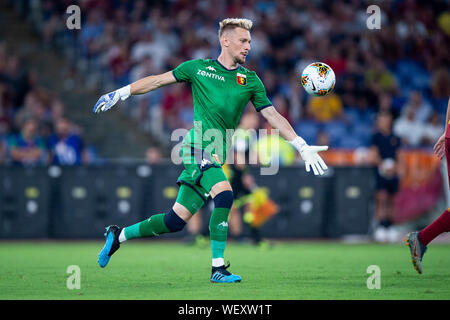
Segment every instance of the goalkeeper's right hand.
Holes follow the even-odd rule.
[[[118,101],[119,99],[124,100],[128,98],[131,95],[130,90],[130,85],[124,87],[109,93],[101,96],[95,105],[92,111],[95,113],[103,112],[108,110],[114,106]]]
[[[305,168],[307,172],[311,172],[310,171],[312,167],[314,175],[323,175],[325,170],[329,169],[328,168],[324,161],[318,154],[318,152],[324,151],[328,150],[328,146],[310,146],[305,142],[303,138],[297,136],[294,140],[290,141],[291,145],[295,147],[299,152],[302,158],[305,163]]]
[[[318,152],[324,151],[328,150],[328,146],[310,146],[306,144],[299,151],[301,156],[305,163],[305,168],[308,173],[312,167],[314,175],[319,175],[317,174],[323,175],[325,170],[329,169],[323,160],[318,154]]]

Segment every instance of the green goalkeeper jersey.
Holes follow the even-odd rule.
[[[273,104],[267,97],[264,85],[255,72],[240,66],[234,69],[226,69],[218,60],[206,59],[198,59],[184,62],[174,69],[172,73],[178,82],[189,82],[192,89],[194,108],[194,126],[185,137],[182,144],[182,148],[192,148],[201,149],[218,156],[215,160],[219,163],[225,163],[227,148],[231,146],[231,138],[236,127],[247,104],[250,100],[258,112],[259,111]]]

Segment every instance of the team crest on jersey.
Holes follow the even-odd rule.
[[[246,75],[238,73],[237,74],[237,82],[239,85],[246,86],[247,82],[247,80]]]

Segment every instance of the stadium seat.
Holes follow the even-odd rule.
[[[355,149],[366,145],[366,141],[364,137],[359,136],[352,134],[347,134],[339,139],[339,143],[337,146],[338,148],[347,149]]]
[[[297,134],[304,138],[309,144],[314,143],[316,141],[318,133],[320,129],[320,125],[317,123],[313,121],[305,120],[300,120],[295,126],[295,130]]]
[[[402,95],[400,96],[394,96],[392,100],[392,107],[394,110],[398,110],[398,111],[402,109],[407,100],[407,96],[406,95]]]
[[[445,115],[446,113],[448,102],[448,101],[447,97],[443,98],[436,98],[432,99],[432,103],[433,109],[437,112],[442,115]]]
[[[370,142],[373,132],[373,125],[370,123],[366,122],[364,123],[356,123],[352,126],[351,131],[351,135],[357,137],[360,141],[362,145],[359,146],[367,146],[371,143]]]
[[[421,91],[425,89],[429,86],[430,80],[430,75],[428,71],[420,64],[418,62],[407,59],[397,61],[397,64],[395,72],[397,76],[397,81],[402,84],[402,92],[405,88],[408,89],[412,89]]]
[[[340,145],[340,140],[345,136],[348,134],[348,130],[347,125],[346,126],[343,122],[339,122],[335,121],[337,122],[331,122],[324,124],[323,130],[328,134],[332,146],[336,146]]]
[[[357,109],[349,107],[350,108],[346,108],[344,112],[346,117],[350,123],[356,123],[360,121],[360,111],[357,110]]]

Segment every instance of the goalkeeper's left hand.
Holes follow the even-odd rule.
[[[323,175],[325,170],[329,169],[323,160],[319,155],[318,152],[324,151],[328,150],[328,146],[309,146],[301,137],[297,137],[292,141],[290,142],[299,152],[301,156],[305,163],[305,168],[307,172],[311,172],[310,171],[312,167],[314,175]]]
[[[123,100],[127,99],[130,95],[130,85],[124,87],[109,93],[101,96],[95,105],[92,111],[95,113],[103,112],[108,110],[114,106],[118,101],[119,99]]]
[[[438,157],[441,161],[444,157],[445,155],[445,131],[440,138],[438,140],[434,146],[433,151],[434,149],[434,152]]]

